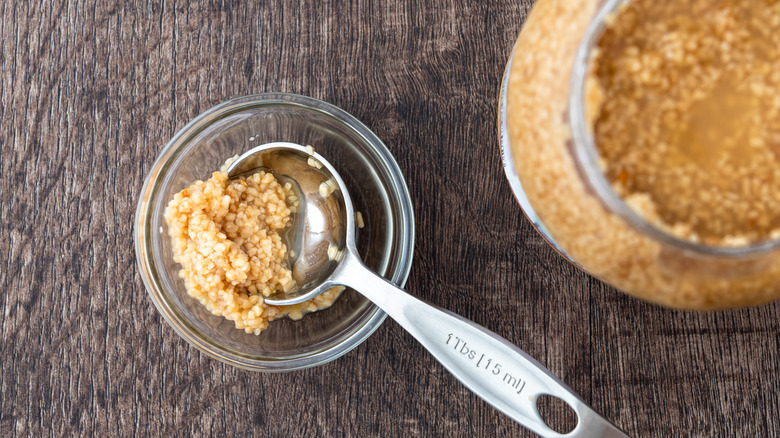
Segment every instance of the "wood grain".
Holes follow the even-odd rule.
[[[231,97],[265,91],[284,91],[313,96],[337,105],[364,121],[389,145],[409,183],[417,222],[417,247],[408,290],[429,301],[443,305],[507,337],[551,369],[598,410],[637,437],[779,436],[780,305],[706,314],[670,311],[628,298],[568,265],[534,232],[514,200],[502,173],[496,135],[496,96],[503,67],[532,0],[359,0],[234,2],[218,0],[184,2],[75,0],[55,2],[1,0],[0,177],[0,436],[163,436],[526,436],[530,434],[464,389],[394,323],[388,322],[366,342],[341,360],[313,369],[274,376],[241,371],[208,358],[179,338],[155,311],[137,272],[132,242],[134,211],[145,174],[168,139],[198,113]]]

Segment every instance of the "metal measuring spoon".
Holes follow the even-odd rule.
[[[290,261],[297,286],[287,293],[276,294],[264,299],[268,305],[289,305],[306,301],[336,286],[347,286],[359,292],[383,310],[421,343],[452,374],[478,396],[522,425],[544,437],[594,438],[599,437],[628,437],[624,433],[589,407],[582,399],[542,365],[505,339],[466,319],[413,297],[372,271],[361,262],[356,248],[355,235],[356,221],[351,199],[343,181],[330,163],[310,148],[295,144],[278,142],[258,146],[241,155],[227,170],[231,178],[262,168],[272,171],[283,183],[291,182],[299,199],[299,206],[293,213],[293,224],[285,239],[292,256]],[[549,428],[540,417],[536,402],[542,394],[557,397],[569,405],[579,417],[575,430],[563,435]]]

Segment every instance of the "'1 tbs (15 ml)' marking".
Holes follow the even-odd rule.
[[[517,395],[520,395],[526,384],[524,379],[514,376],[507,371],[502,371],[503,366],[485,353],[480,353],[476,350],[471,348],[465,340],[450,333],[445,343],[450,346],[464,358],[470,361],[476,361],[475,366],[498,377],[502,377],[503,382],[515,390]]]

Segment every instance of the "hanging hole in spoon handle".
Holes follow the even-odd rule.
[[[559,379],[534,359],[508,341],[484,328],[455,314],[424,302],[410,295],[371,271],[349,250],[331,280],[336,284],[342,284],[357,290],[381,308],[421,343],[453,375],[478,396],[522,425],[543,437],[590,438],[602,437],[617,438],[627,438],[626,434],[597,413]],[[577,426],[568,434],[560,434],[546,425],[537,408],[537,399],[545,394],[563,400],[578,416]]]

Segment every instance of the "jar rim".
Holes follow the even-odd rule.
[[[613,188],[599,165],[600,156],[586,118],[586,83],[591,64],[592,54],[606,28],[606,22],[609,17],[630,0],[607,0],[595,15],[582,40],[576,54],[571,76],[569,110],[569,118],[571,126],[573,143],[573,157],[582,175],[606,208],[619,216],[635,229],[655,240],[682,250],[708,256],[729,257],[742,257],[762,254],[780,249],[780,239],[761,241],[742,246],[734,246],[712,245],[690,241],[673,235],[653,224],[631,208]]]

